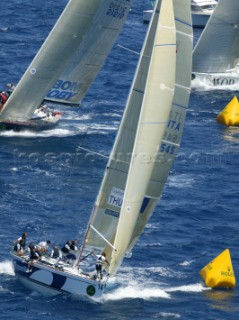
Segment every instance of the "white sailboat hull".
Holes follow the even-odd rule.
[[[234,71],[230,71],[223,73],[201,73],[193,72],[192,77],[192,84],[202,83],[202,82],[208,85],[213,86],[223,86],[228,85],[228,86],[232,85],[237,84],[239,83],[239,74],[238,70],[232,70]]]
[[[48,265],[48,264],[39,262],[35,262],[31,269],[31,272],[27,272],[28,266],[25,257],[20,257],[12,253],[15,273],[21,282],[29,289],[40,293],[45,296],[52,296],[57,295],[63,293],[69,293],[79,295],[83,297],[94,298],[100,298],[102,295],[106,284],[99,281],[93,280],[87,275],[79,273],[78,270],[71,267],[62,268],[53,263]]]
[[[5,119],[0,119],[0,130],[12,130],[17,131],[28,130],[37,131],[48,130],[54,128],[59,122],[62,116],[62,115],[59,111],[52,116],[43,118],[32,118],[28,120],[24,121],[11,120]]]

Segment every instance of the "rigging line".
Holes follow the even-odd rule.
[[[126,50],[135,54],[140,55],[140,53],[134,50],[128,48],[121,45],[116,45],[119,47]]]
[[[102,154],[89,149],[78,146],[77,149],[81,149],[85,151],[90,152],[90,153],[98,155],[107,159],[109,159],[109,156],[104,155]]]
[[[111,248],[115,250],[115,248],[102,234],[94,227],[93,226],[91,223],[90,228],[92,229],[107,243]]]

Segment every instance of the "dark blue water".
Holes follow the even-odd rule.
[[[0,235],[1,250],[0,263],[0,309],[1,319],[50,319],[55,320],[68,319],[130,319],[237,320],[239,309],[239,292],[238,287],[231,291],[213,291],[204,287],[199,275],[200,269],[226,248],[230,248],[235,274],[239,279],[239,236],[238,210],[239,204],[238,181],[239,128],[228,128],[216,123],[215,117],[237,92],[232,90],[193,89],[189,106],[181,148],[171,172],[161,199],[152,217],[134,250],[132,258],[125,260],[117,276],[110,284],[102,301],[83,301],[78,298],[67,295],[49,299],[28,291],[15,278],[9,254],[13,241],[24,231],[28,231],[28,237],[33,241],[50,239],[54,243],[62,245],[65,240],[82,236],[98,190],[123,111],[138,56],[117,46],[122,45],[139,52],[148,26],[142,23],[142,10],[148,7],[143,0],[137,0],[134,5],[125,26],[104,67],[86,97],[81,108],[60,107],[64,113],[63,119],[57,128],[43,133],[0,133],[0,158],[1,164],[0,187],[0,208],[1,212]],[[66,1],[13,0],[1,6],[0,33],[1,49],[0,53],[1,87],[11,81],[18,81],[43,41],[65,5]],[[201,31],[195,29],[195,42]],[[80,148],[96,151],[98,155]]]

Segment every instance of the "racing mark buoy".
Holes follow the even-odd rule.
[[[205,282],[206,286],[213,288],[232,288],[236,285],[236,280],[234,274],[233,268],[231,260],[230,253],[229,249],[226,249],[213,260],[204,267],[199,273]]]
[[[216,118],[216,119],[218,122],[227,126],[239,126],[239,104],[238,100],[236,96],[235,95],[232,99],[226,106],[218,115]]]

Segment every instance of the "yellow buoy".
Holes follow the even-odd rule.
[[[215,288],[232,288],[236,285],[236,280],[234,274],[233,268],[230,255],[229,249],[226,249],[220,254],[212,261],[208,264],[199,272],[205,283],[208,287]]]
[[[239,126],[239,104],[238,100],[236,96],[233,97],[233,98],[226,106],[218,115],[216,118],[216,119],[218,122],[227,126]]]

